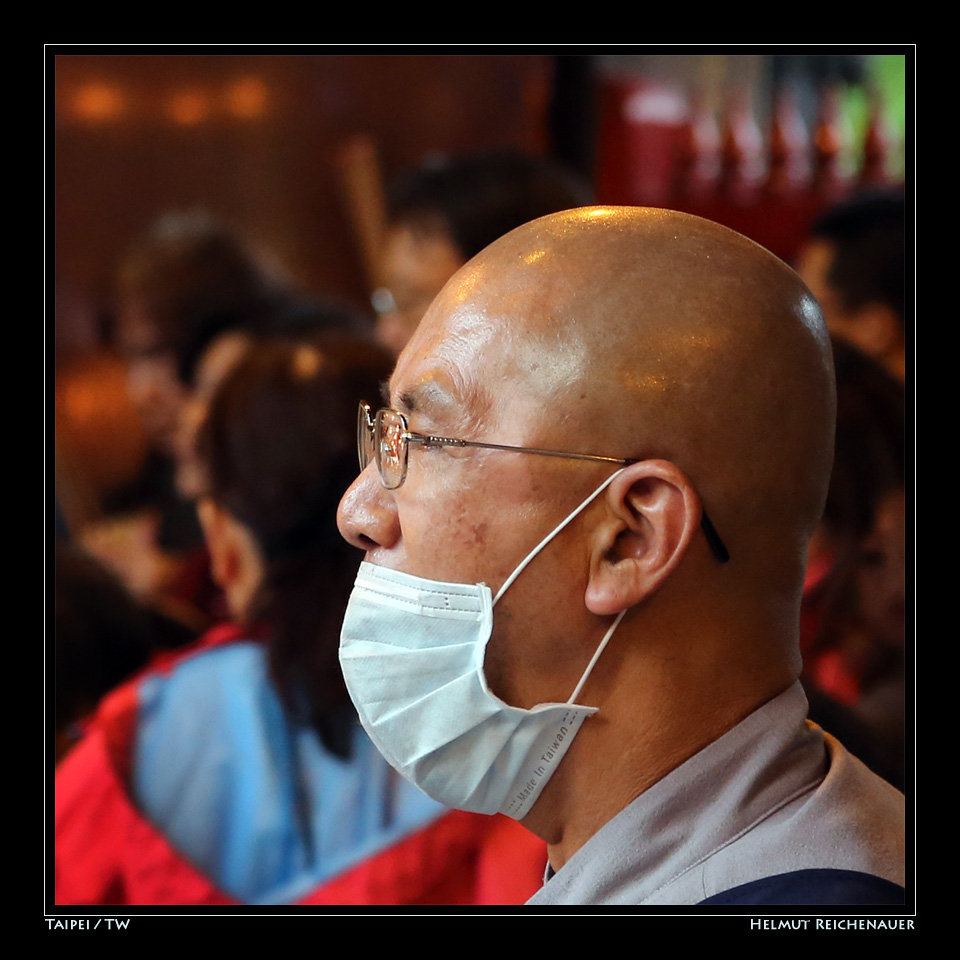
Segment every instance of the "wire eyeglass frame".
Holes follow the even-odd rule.
[[[381,483],[386,489],[397,489],[404,483],[407,474],[409,447],[410,442],[433,446],[471,447],[539,455],[567,459],[608,463],[624,466],[639,462],[633,458],[620,458],[499,444],[421,434],[410,431],[404,414],[389,408],[382,408],[373,416],[369,405],[362,401],[359,406],[357,431],[358,455],[361,472],[375,459]],[[730,554],[706,513],[701,510],[701,526],[713,554],[720,564],[729,562]]]

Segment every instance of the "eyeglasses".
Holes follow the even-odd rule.
[[[414,433],[409,430],[405,415],[395,410],[383,407],[373,416],[369,405],[361,401],[358,412],[357,435],[359,463],[362,472],[371,461],[375,460],[382,485],[387,489],[398,489],[406,479],[409,443],[419,443],[429,446],[471,447],[525,453],[568,459],[601,462],[625,466],[639,461],[635,459],[625,459],[465,440]],[[715,558],[722,563],[729,561],[729,553],[705,511],[701,512],[701,526]]]

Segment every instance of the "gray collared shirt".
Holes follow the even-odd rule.
[[[829,868],[868,873],[904,885],[904,797],[896,789],[874,775],[834,739],[806,719],[807,702],[799,681],[657,782],[606,824],[527,902],[534,907],[554,904],[691,905],[746,882],[795,870]]]

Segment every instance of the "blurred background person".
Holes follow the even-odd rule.
[[[287,283],[278,267],[269,266],[230,229],[203,212],[170,213],[156,220],[129,248],[116,271],[114,339],[126,363],[129,395],[145,431],[148,452],[135,477],[105,500],[102,516],[78,532],[83,545],[120,576],[136,594],[200,631],[209,623],[210,606],[217,594],[207,575],[202,537],[193,504],[176,489],[175,443],[180,419],[191,392],[192,369],[210,341],[228,330],[246,328],[252,319],[287,296]]]
[[[359,337],[369,332],[370,325],[366,318],[341,303],[300,294],[288,293],[266,307],[246,311],[235,322],[207,330],[179,359],[180,377],[187,395],[180,408],[173,445],[175,465],[175,486],[180,497],[194,503],[205,487],[196,449],[197,433],[206,416],[207,409],[221,382],[252,345],[263,337],[300,339],[332,332],[336,332]]]
[[[823,612],[820,629],[808,653],[807,685],[811,718],[841,738],[869,766],[903,792],[907,789],[905,774],[906,698],[906,567],[905,490],[894,486],[880,497],[870,531],[831,572],[823,585]]]
[[[592,203],[590,187],[555,161],[517,151],[503,151],[429,161],[399,179],[387,196],[387,228],[383,244],[381,271],[383,284],[371,297],[378,314],[376,338],[396,355],[403,349],[436,295],[455,271],[498,237],[531,220],[562,210]]]
[[[905,579],[905,402],[903,385],[880,364],[843,340],[833,337],[837,392],[837,421],[834,462],[823,519],[811,542],[801,615],[801,647],[804,657],[804,680],[811,706],[810,717],[834,734],[876,772],[904,790],[904,676],[906,608]]]
[[[128,362],[131,395],[151,438],[155,450],[171,454],[181,406],[187,397],[184,384],[190,380],[188,370],[208,340],[225,329],[241,325],[246,316],[278,300],[289,284],[277,266],[270,266],[247,247],[240,237],[223,224],[201,211],[165,214],[134,242],[117,268],[116,338]]]
[[[271,329],[293,333],[311,330],[364,330],[365,320],[343,306],[297,293],[280,268],[246,244],[236,232],[203,212],[165,214],[136,240],[117,269],[116,340],[127,363],[129,392],[146,432],[150,452],[136,477],[107,501],[102,519],[81,531],[82,543],[115,571],[138,594],[200,631],[225,614],[221,592],[209,576],[209,560],[193,505],[198,489],[192,466],[195,425],[216,385],[242,352],[251,335]]]
[[[905,376],[908,322],[906,314],[905,283],[905,201],[899,190],[856,195],[822,214],[812,225],[810,239],[800,253],[798,271],[820,304],[831,333],[853,345],[882,364],[888,372],[902,382]]]
[[[361,555],[339,538],[335,518],[339,497],[356,472],[356,408],[361,398],[376,395],[390,359],[371,344],[332,334],[314,339],[259,339],[236,361],[213,396],[197,442],[202,476],[207,485],[198,508],[217,577],[235,622],[209,632],[196,649],[173,658],[107,697],[85,736],[58,769],[56,796],[56,898],[58,903],[521,903],[539,886],[545,861],[543,845],[513,822],[448,811],[396,776],[362,732],[345,691],[337,660],[340,624]]]

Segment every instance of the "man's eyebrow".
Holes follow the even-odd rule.
[[[435,381],[427,380],[402,391],[397,398],[397,408],[402,412],[410,414],[418,412],[429,414],[436,412],[441,412],[458,406],[454,398],[448,389]]]
[[[397,399],[398,408],[402,411],[408,413],[412,413],[416,411],[418,406],[418,391],[414,389],[403,391]]]

